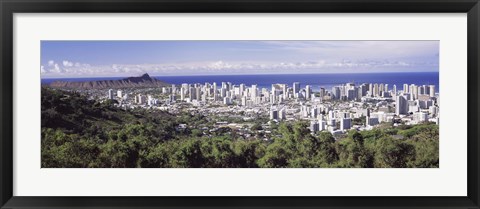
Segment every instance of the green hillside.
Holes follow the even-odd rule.
[[[200,129],[176,129],[179,124],[187,124],[188,128],[212,122],[199,115],[182,114],[175,116],[162,111],[141,109],[123,110],[114,106],[115,100],[99,103],[79,93],[42,88],[42,122],[42,167],[50,168],[67,167],[90,167],[94,168],[113,167],[154,167],[163,168],[176,167],[180,168],[217,167],[243,168],[248,167],[439,167],[439,130],[436,124],[394,127],[386,123],[372,131],[352,131],[337,140],[328,132],[321,132],[311,135],[305,122],[281,123],[273,131],[273,139],[267,142],[260,140],[245,140],[228,127],[209,135],[202,135]]]

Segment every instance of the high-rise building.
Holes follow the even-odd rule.
[[[336,86],[332,87],[332,92],[334,99],[338,100],[339,98],[340,100],[341,93],[340,88],[339,86]]]
[[[220,97],[222,98],[226,97],[227,91],[227,89],[222,87],[220,90]]]
[[[429,113],[433,116],[431,117],[435,117],[437,114],[438,108],[435,106],[430,106],[429,109]]]
[[[287,119],[286,118],[286,112],[285,108],[283,108],[279,110],[278,114],[278,118],[281,120]]]
[[[283,97],[284,99],[288,99],[288,85],[287,84],[283,84],[283,91],[282,89]]]
[[[300,83],[298,82],[294,82],[293,85],[293,96],[294,98],[298,98],[298,95],[300,91]]]
[[[306,97],[304,98],[308,99],[311,99],[311,95],[312,93],[310,85],[306,85],[305,87],[306,93]]]
[[[293,92],[294,94],[299,93],[300,87],[300,83],[298,82],[294,82],[293,85]]]
[[[188,91],[190,86],[188,83],[182,83],[181,87],[185,89],[186,90],[184,91]],[[187,93],[189,92],[185,92]]]
[[[224,97],[223,100],[223,104],[226,105],[230,105],[231,103],[231,99],[227,97]]]
[[[251,86],[251,95],[252,101],[255,101],[258,93],[257,85],[255,84]]]
[[[327,127],[326,123],[327,122],[322,119],[321,119],[318,121],[319,125],[319,131],[327,130],[326,129],[326,125]]]
[[[310,114],[311,112],[311,118],[317,118],[318,113],[318,109],[316,107],[312,107]]]
[[[343,118],[342,120],[341,118],[340,124],[340,128],[342,131],[347,130],[351,128],[351,118]]]
[[[359,90],[360,94],[359,92],[360,97],[359,99],[362,97],[367,95],[368,88],[367,84],[363,84],[361,85],[360,86]]]
[[[245,92],[245,84],[241,83],[243,84],[240,84],[239,88],[240,94],[240,96],[244,96]]]
[[[232,89],[232,83],[231,82],[227,82],[227,91],[233,90]]]
[[[183,87],[180,89],[180,100],[183,101],[185,100],[185,93],[186,95],[185,90]]]
[[[310,131],[314,133],[319,131],[319,123],[316,121],[311,121],[310,124]]]
[[[200,100],[201,98],[201,87],[196,87],[195,90],[196,90],[195,97],[196,95],[196,100]]]
[[[408,104],[407,99],[402,95],[400,95],[396,97],[396,112],[394,112],[398,115],[402,115],[407,114],[408,110]]]
[[[247,104],[247,100],[246,96],[243,96],[241,99],[241,104],[242,106],[246,106]]]
[[[218,100],[218,96],[217,85],[215,81],[213,84],[213,100],[216,101]]]
[[[191,101],[196,98],[195,92],[196,94],[196,92],[194,87],[190,87],[188,93],[189,91],[189,95],[190,101]]]
[[[325,95],[325,89],[324,88],[320,88],[320,93],[319,91],[320,97],[321,99],[322,97],[322,100]]]
[[[383,92],[385,91],[385,86],[382,82],[380,85],[379,83],[379,92]],[[379,94],[380,94],[381,93],[379,93]]]
[[[411,101],[416,100],[418,97],[417,91],[418,89],[415,84],[411,84],[409,88],[410,98]]]
[[[110,89],[108,91],[108,99],[112,99],[110,100],[114,99],[113,91],[114,90]]]
[[[331,109],[329,112],[328,110],[328,115],[329,119],[334,119],[335,117],[335,115],[333,111]]]
[[[422,94],[426,94],[429,95],[430,94],[429,91],[430,93],[429,89],[430,91],[429,86],[425,85],[422,85],[423,89],[424,89],[424,93]]]
[[[138,101],[137,99],[138,103],[139,104],[145,104],[146,102],[146,97],[143,95],[139,94],[138,97]]]
[[[409,88],[408,84],[403,84],[403,92],[404,94],[409,93],[409,90],[408,92]]]
[[[370,98],[371,97],[373,97],[373,84],[371,83],[369,83],[368,88]]]
[[[430,97],[435,97],[435,85],[429,85],[429,91]]]
[[[346,94],[348,100],[354,100],[356,98],[355,93],[355,89],[349,89]]]
[[[333,130],[337,129],[336,128],[336,119],[329,119],[328,122],[328,126],[333,127]]]
[[[278,120],[278,110],[272,108],[270,111],[270,120]]]
[[[154,99],[151,95],[148,95],[147,104],[150,106],[157,104],[156,103]]]
[[[287,85],[285,84],[272,84],[272,94],[274,94],[274,95],[273,99],[276,100],[271,102],[275,102],[278,98],[279,100],[280,95],[282,95],[281,98],[282,96],[285,100],[287,97],[286,98],[287,90]]]
[[[117,96],[118,98],[122,98],[123,97],[122,92],[121,90],[117,90]]]

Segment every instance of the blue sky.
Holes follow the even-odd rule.
[[[76,77],[111,77],[134,76],[144,73],[161,76],[176,75],[217,75],[240,74],[287,74],[310,73],[363,73],[386,72],[438,72],[439,56],[439,41],[434,41],[41,41],[41,64],[40,68],[43,78]]]

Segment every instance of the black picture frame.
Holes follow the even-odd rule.
[[[227,1],[213,0],[86,0],[0,0],[1,16],[1,51],[0,61],[1,65],[0,98],[1,135],[0,152],[0,205],[4,208],[470,208],[480,208],[479,154],[480,148],[478,141],[480,128],[478,124],[479,112],[480,76],[479,72],[480,48],[479,35],[480,5],[478,0],[364,0],[233,0]],[[348,197],[27,197],[13,196],[13,120],[13,111],[15,107],[13,103],[13,18],[14,13],[119,13],[129,13],[191,13],[207,12],[220,13],[257,13],[261,12],[272,13],[286,12],[291,13],[430,13],[468,13],[468,142],[468,195],[464,197]]]

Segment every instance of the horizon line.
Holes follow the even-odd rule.
[[[188,76],[221,76],[254,75],[311,75],[332,74],[378,74],[399,73],[439,73],[439,71],[416,71],[402,72],[396,71],[394,72],[349,72],[321,73],[269,73],[247,74],[204,74],[182,75],[154,75],[147,72],[135,75],[115,76],[109,76],[87,77],[50,77],[42,78],[41,76],[41,79],[61,79],[82,78],[120,78],[135,77],[139,77],[145,74],[147,74],[151,77],[167,77]]]

